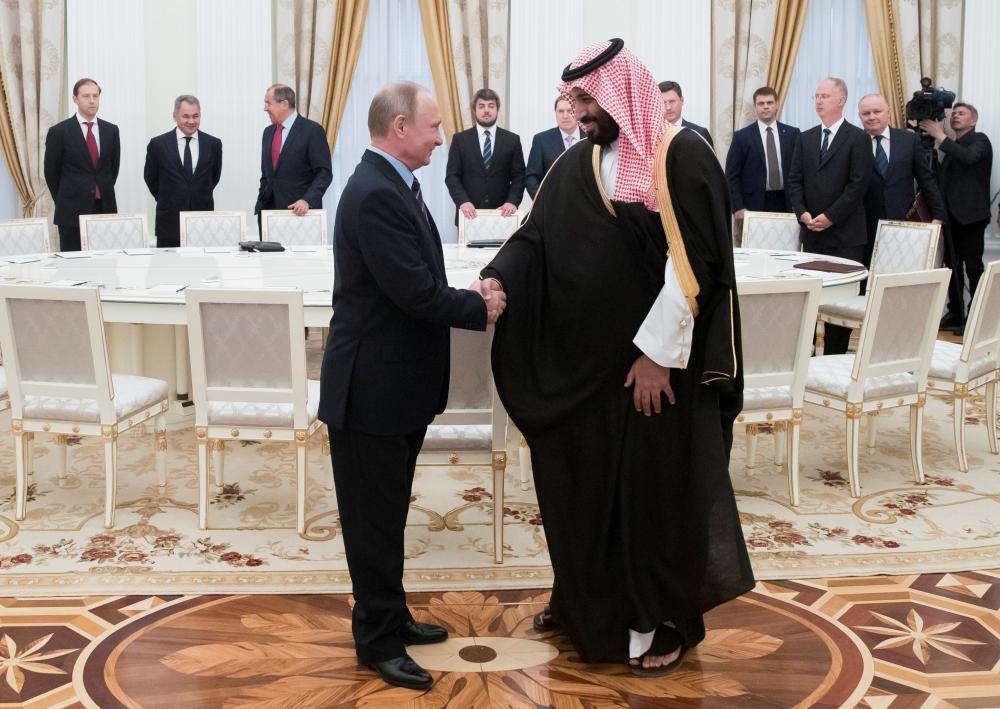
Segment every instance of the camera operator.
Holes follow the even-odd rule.
[[[992,165],[992,147],[988,137],[974,130],[979,116],[976,108],[967,103],[955,103],[950,116],[950,125],[955,135],[954,139],[947,137],[941,121],[923,120],[918,124],[922,130],[937,141],[937,147],[944,155],[939,174],[940,183],[948,215],[946,230],[945,265],[952,268],[952,277],[949,289],[948,311],[941,323],[941,329],[954,329],[957,334],[964,334],[966,315],[964,300],[964,273],[968,275],[970,299],[974,293],[983,272],[984,232],[991,218],[990,181]]]

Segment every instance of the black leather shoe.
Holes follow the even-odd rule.
[[[546,605],[544,609],[533,617],[533,628],[539,632],[544,632],[558,629],[559,627],[552,614],[550,605]]]
[[[448,633],[446,629],[437,625],[422,623],[410,620],[404,623],[400,630],[400,637],[404,644],[411,645],[418,645],[431,644],[443,642],[447,639]]]
[[[384,661],[367,665],[372,669],[389,685],[417,690],[429,689],[433,684],[433,679],[429,673],[421,667],[407,653],[398,657]]]
[[[964,326],[965,322],[964,318],[954,313],[948,312],[941,320],[939,326],[939,330],[950,330]]]

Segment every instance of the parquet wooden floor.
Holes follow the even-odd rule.
[[[533,631],[530,620],[546,601],[547,593],[528,591],[418,593],[409,596],[416,619],[446,625],[452,637],[444,644],[411,648],[413,656],[436,676],[436,686],[425,694],[386,687],[370,670],[357,666],[350,633],[350,595],[104,596],[50,599],[0,599],[0,707],[184,707],[460,707],[594,707],[868,707],[878,709],[909,707],[1000,707],[1000,572],[961,573],[768,582],[707,616],[708,636],[674,674],[658,679],[634,678],[625,666],[581,664],[564,635]]]

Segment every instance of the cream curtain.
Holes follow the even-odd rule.
[[[712,10],[713,89],[711,130],[717,154],[725,157],[732,139],[732,133],[755,119],[751,94],[758,88],[766,84],[778,1],[728,0],[714,0]]]
[[[459,105],[471,124],[471,98],[477,90],[484,87],[494,89],[500,96],[503,105],[508,98],[507,73],[509,38],[509,0],[448,0]],[[506,126],[507,111],[501,110],[499,120],[500,126]]]
[[[784,99],[791,83],[808,9],[808,0],[778,0],[772,43],[772,50],[766,82],[775,89],[779,98],[779,105],[783,105]]]
[[[296,94],[299,114],[317,121],[322,119],[330,67],[331,50],[337,2],[333,0],[280,0],[274,6],[274,24],[276,63],[276,80],[293,88]]]
[[[448,0],[419,0],[421,20],[436,96],[443,122],[446,136],[450,137],[464,128],[463,117],[466,113],[459,95]]]
[[[962,64],[962,50],[961,41],[963,30],[964,0],[894,0],[897,6],[902,57],[903,92],[907,101],[920,86],[920,77],[929,76],[935,84],[959,93]]]
[[[369,4],[368,0],[340,0],[335,17],[330,65],[321,122],[326,130],[331,152],[333,151],[360,53]]]
[[[64,80],[64,7],[62,2],[40,2],[36,0],[4,0],[0,5],[0,121],[0,148],[21,199],[25,216],[43,216],[51,213],[53,205],[44,182],[43,169],[44,144],[47,131],[57,120]]]
[[[898,17],[895,0],[865,0],[865,10],[875,69],[880,92],[888,101],[890,112],[890,126],[902,127],[906,97],[903,85]]]

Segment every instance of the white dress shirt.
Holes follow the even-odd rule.
[[[100,138],[97,118],[95,117],[92,122],[92,131],[96,141],[98,149],[98,153],[100,156]],[[85,141],[88,133],[87,119],[78,113],[77,113],[76,117],[81,127],[83,136]]]
[[[483,152],[485,141],[485,132],[490,131],[491,149],[494,154],[496,150],[497,128],[497,124],[487,127],[485,127],[477,123],[476,126],[478,133],[480,152],[481,155]]]
[[[888,160],[890,156],[891,134],[888,125],[881,134],[883,137],[881,144]],[[875,136],[870,135],[871,149],[874,156],[878,142],[875,140]]]
[[[764,174],[769,174],[770,168],[767,158],[767,128],[771,127],[778,158],[777,165],[778,173],[781,179],[781,185],[784,186],[784,177],[781,165],[781,146],[777,122],[776,120],[769,125],[759,120],[757,122],[764,150],[766,170]]]
[[[282,151],[291,128],[298,116],[297,112],[292,112],[282,123],[283,129],[281,133],[281,148]]]
[[[664,276],[664,285],[632,342],[647,356],[662,367],[686,369],[692,345],[693,315],[680,287],[668,253]],[[614,192],[618,166],[618,140],[603,148],[601,158],[601,178],[606,195],[610,199]]]
[[[190,146],[192,161],[192,174],[196,169],[199,157],[199,132],[197,131],[191,136]],[[179,156],[183,166],[186,138],[187,137],[178,127],[175,131]]]
[[[838,121],[829,126],[823,125],[820,131],[820,147],[822,147],[823,137],[824,137],[823,128],[830,129],[830,134],[827,143],[827,150],[831,146],[839,129],[846,119],[842,116]]]
[[[582,139],[581,131],[578,127],[577,129],[569,133],[566,132],[560,129],[561,139],[563,143],[564,148],[570,147],[578,142]],[[572,136],[573,140],[572,144],[568,146],[566,144],[566,138]]]

